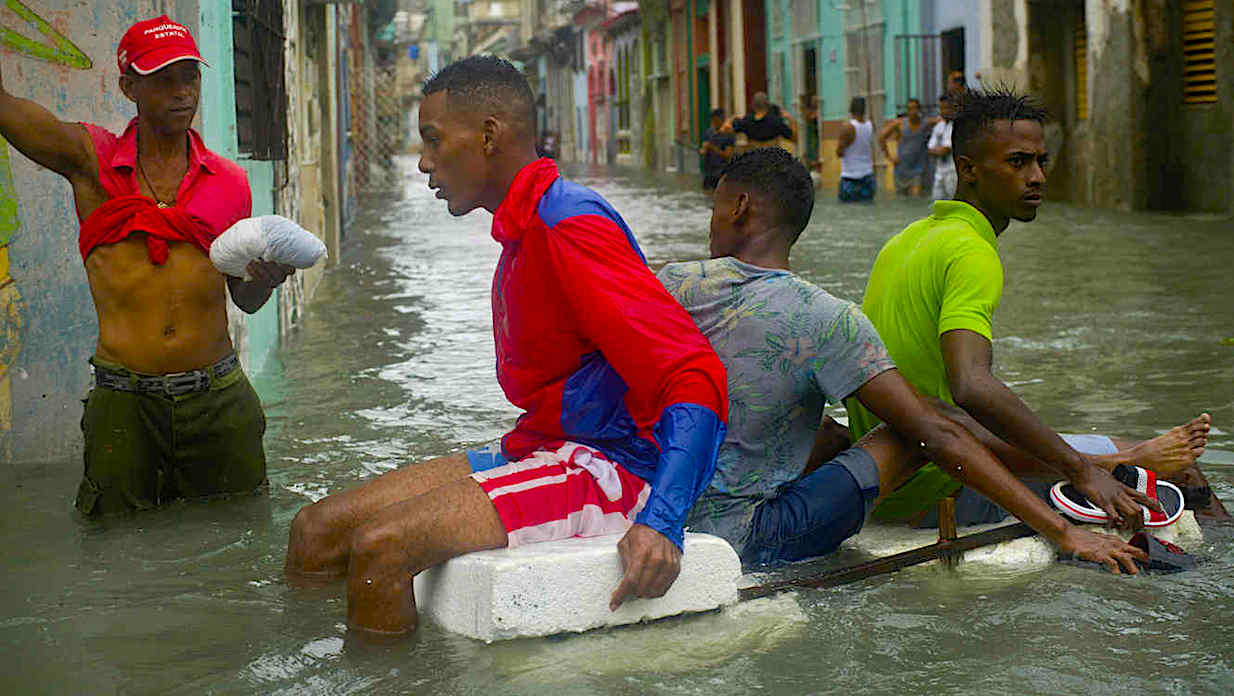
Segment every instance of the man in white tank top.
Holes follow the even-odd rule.
[[[836,152],[841,161],[841,176],[839,192],[839,200],[843,202],[872,202],[874,197],[875,183],[873,160],[873,124],[865,118],[866,102],[864,97],[854,97],[850,104],[851,120],[843,126]]]

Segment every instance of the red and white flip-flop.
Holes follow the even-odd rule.
[[[1141,505],[1145,527],[1165,527],[1177,521],[1184,511],[1184,498],[1180,489],[1172,483],[1157,480],[1155,472],[1135,466],[1117,465],[1112,473],[1116,480],[1158,501],[1165,512],[1157,512]],[[1068,482],[1059,482],[1050,489],[1050,500],[1061,513],[1076,521],[1084,523],[1108,523],[1108,515],[1101,509],[1095,506]]]

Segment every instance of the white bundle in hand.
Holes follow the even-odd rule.
[[[210,250],[210,258],[214,266],[224,274],[249,280],[247,266],[251,261],[258,260],[287,264],[301,269],[310,267],[326,255],[326,247],[321,240],[291,220],[276,214],[241,219],[213,241]]]

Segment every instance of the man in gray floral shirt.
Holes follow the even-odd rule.
[[[754,150],[729,162],[716,190],[710,232],[711,260],[669,264],[657,274],[668,290],[683,304],[724,363],[728,373],[730,405],[729,425],[712,482],[691,511],[687,524],[692,530],[717,534],[732,543],[747,566],[794,561],[827,553],[861,529],[864,519],[881,494],[895,489],[928,458],[963,482],[995,500],[1059,546],[1061,551],[1135,573],[1133,558],[1144,554],[1113,537],[1087,532],[1070,525],[1033,494],[964,428],[937,412],[899,375],[872,325],[854,304],[838,299],[789,271],[789,251],[809,220],[814,198],[812,180],[803,165],[781,149]],[[831,422],[822,415],[826,403],[836,404],[852,394],[886,423],[849,448],[845,435],[838,446],[826,446]]]

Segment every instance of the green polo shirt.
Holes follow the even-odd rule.
[[[991,317],[1001,298],[1003,273],[994,230],[984,215],[969,204],[958,201],[938,201],[933,204],[933,214],[908,226],[885,244],[876,259],[867,284],[862,310],[874,325],[901,374],[921,393],[953,403],[940,343],[943,332],[966,328],[991,339]],[[881,518],[902,518],[933,506],[938,500],[959,490],[960,483],[929,463],[904,485],[886,497],[874,513]],[[859,438],[880,422],[853,397],[846,401],[853,440]]]

